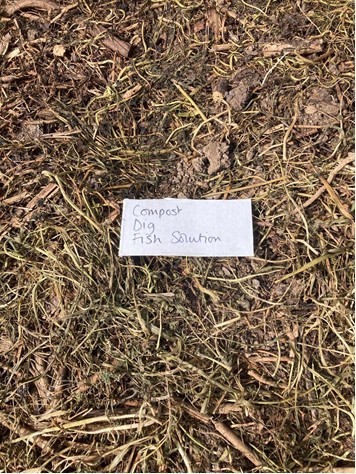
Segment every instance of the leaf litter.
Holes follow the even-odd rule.
[[[349,472],[353,469],[354,323],[353,241],[354,237],[353,99],[353,10],[349,1],[313,2],[178,1],[86,2],[23,0],[2,4],[0,40],[0,246],[0,463],[2,471],[90,472]],[[178,197],[228,199],[251,197],[254,208],[255,258],[118,258],[122,201],[126,198]]]

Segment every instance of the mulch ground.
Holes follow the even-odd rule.
[[[0,11],[0,472],[351,472],[353,464],[354,232],[354,107],[354,14],[352,1],[232,0],[148,0],[136,1],[102,0],[21,0],[1,2]],[[118,258],[122,205],[125,198],[160,198],[253,199],[255,258],[174,258],[152,257]]]

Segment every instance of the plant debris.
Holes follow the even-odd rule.
[[[104,28],[96,25],[91,27],[89,31],[93,36],[98,37],[102,45],[106,47],[112,51],[119,53],[123,57],[128,57],[131,47],[129,43],[125,41],[121,40],[114,35],[110,33]]]
[[[234,111],[242,111],[247,104],[251,97],[255,88],[259,85],[260,80],[258,74],[248,67],[243,67],[234,72],[234,73],[230,78],[220,77],[213,83],[213,98],[219,102],[220,97],[226,100],[226,101]]]
[[[262,52],[263,56],[267,58],[272,57],[288,54],[292,54],[309,55],[322,52],[324,43],[322,38],[312,40],[308,39],[297,38],[291,42],[279,43],[269,43],[265,44],[262,48]]]
[[[10,16],[19,11],[30,8],[42,10],[55,10],[59,9],[59,5],[51,0],[18,0],[20,1],[10,2],[5,8],[5,13]]]
[[[208,175],[214,174],[221,170],[228,168],[230,164],[230,160],[228,152],[230,146],[225,142],[218,143],[214,141],[210,141],[202,150],[203,154],[206,159],[207,159],[209,164],[208,169]]]
[[[222,0],[134,0],[130,1],[16,0],[1,2],[0,49],[0,472],[350,472],[354,467],[354,57],[354,10],[347,0],[313,2],[284,0],[277,2]],[[123,199],[145,199],[169,197],[200,199],[253,199],[255,257],[245,258],[118,257]]]
[[[308,99],[301,112],[300,121],[303,125],[312,125],[324,127],[335,125],[339,121],[340,105],[335,97],[326,89],[318,87],[310,89],[308,96]]]

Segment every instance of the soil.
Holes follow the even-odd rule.
[[[207,172],[209,176],[222,170],[227,169],[230,163],[228,152],[229,147],[227,143],[223,142],[222,143],[218,143],[214,141],[210,141],[202,150],[203,155],[207,160],[209,164]]]
[[[332,95],[328,90],[316,87],[310,90],[308,97],[301,113],[300,122],[305,125],[313,125],[322,127],[325,126],[331,126],[337,124],[340,119],[339,117],[340,111],[340,103],[338,103],[337,98]]]

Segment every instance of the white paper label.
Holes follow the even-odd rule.
[[[178,199],[146,199],[138,200],[124,199],[122,225],[119,255],[123,256],[253,256],[253,234],[251,200],[247,199],[237,200],[200,200]]]

